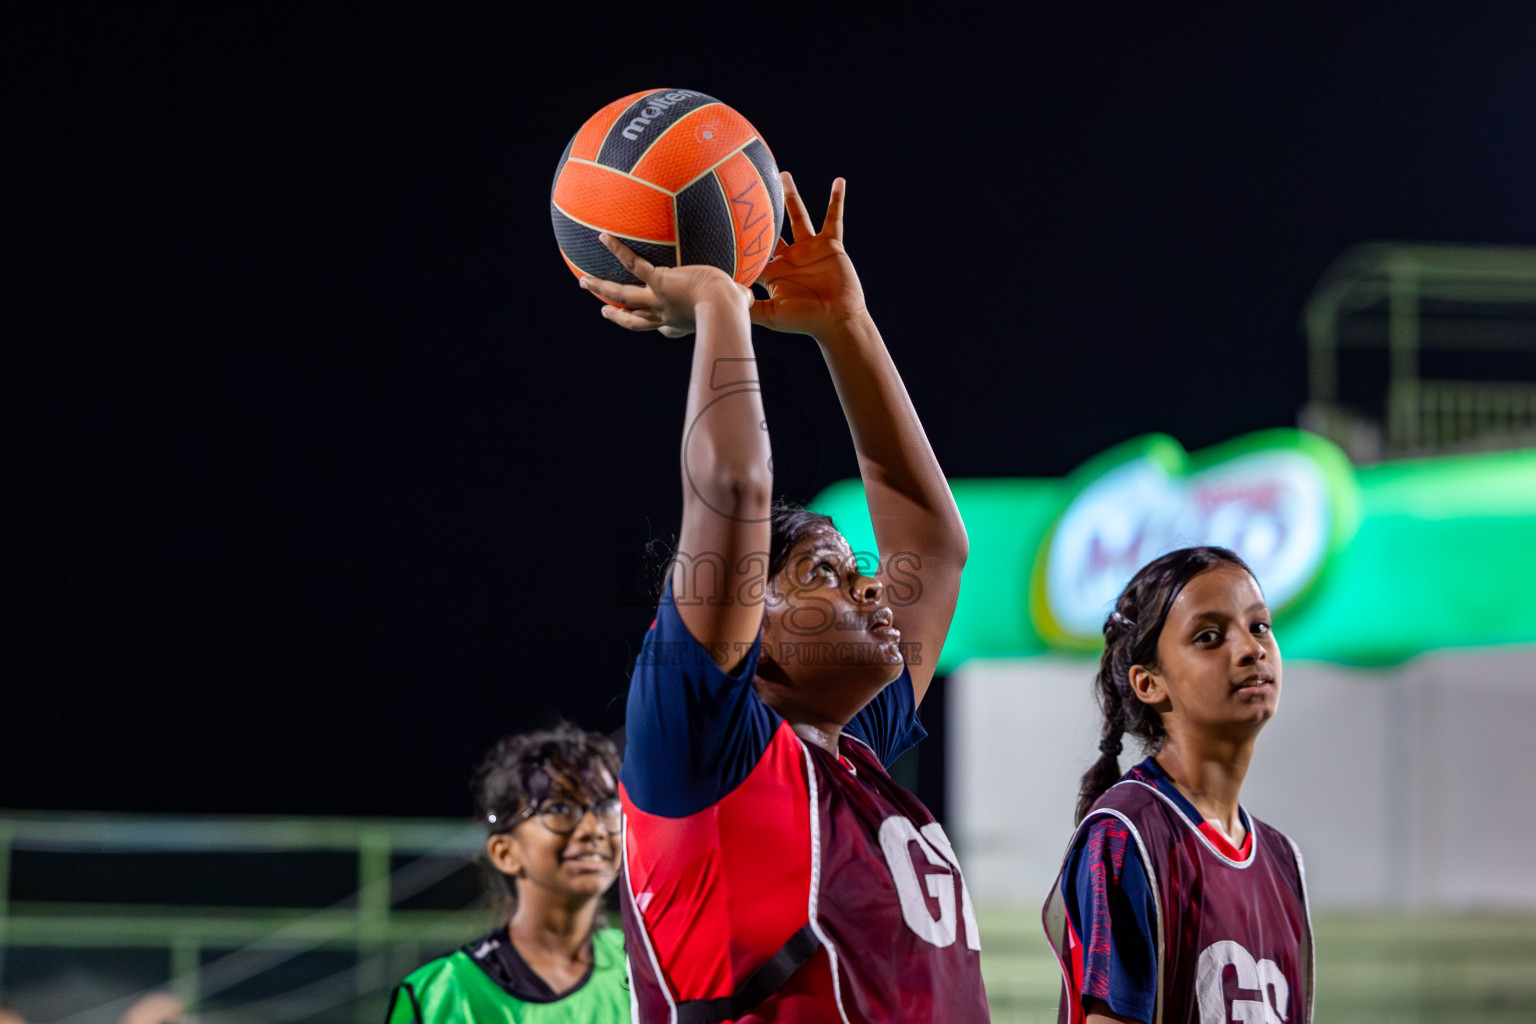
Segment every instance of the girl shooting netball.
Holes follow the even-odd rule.
[[[625,926],[639,1019],[652,1023],[986,1021],[974,912],[949,840],[921,803],[889,778],[885,767],[925,734],[916,716],[951,621],[968,546],[963,524],[906,391],[869,313],[843,242],[844,181],[837,179],[819,232],[787,174],[782,181],[795,244],[782,248],[761,274],[769,298],[758,300],[718,268],[653,266],[605,234],[604,243],[639,285],[582,279],[582,285],[611,303],[602,314],[627,329],[696,335],[684,425],[682,526],[665,593],[631,679],[621,791],[627,812]],[[827,517],[773,506],[770,454],[749,324],[813,336],[822,350],[853,437],[882,562],[867,575]],[[915,583],[900,606],[888,598],[891,558],[899,554]]]
[[[1238,799],[1259,732],[1278,709],[1282,663],[1264,598],[1247,564],[1226,548],[1200,547],[1174,551],[1144,566],[1124,589],[1104,626],[1106,645],[1096,683],[1104,720],[1098,761],[1084,776],[1077,812],[1080,823],[1045,909],[1046,929],[1064,973],[1061,1021],[1193,1024],[1227,1020],[1310,1022],[1312,1001],[1312,941],[1301,856],[1287,836],[1246,814]],[[1120,777],[1118,757],[1125,732],[1140,740],[1151,755]]]

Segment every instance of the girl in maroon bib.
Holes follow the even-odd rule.
[[[1063,972],[1064,988],[1059,1017],[1062,1024],[1120,1022],[1199,1024],[1310,1024],[1312,1001],[1312,940],[1301,855],[1287,836],[1246,814],[1237,799],[1259,730],[1279,706],[1280,656],[1261,591],[1246,565],[1226,548],[1205,547],[1177,550],[1148,564],[1128,583],[1105,626],[1106,647],[1097,681],[1105,721],[1099,762],[1085,775],[1077,813],[1079,824],[1043,913],[1045,926]],[[1120,777],[1118,758],[1126,731],[1140,739],[1152,755]]]
[[[865,302],[842,241],[845,182],[836,180],[820,231],[787,175],[782,194],[796,241],[780,247],[761,275],[769,298],[756,300],[719,267],[652,265],[604,234],[612,268],[640,284],[583,279],[583,285],[609,302],[603,315],[622,326],[679,337],[696,331],[683,443],[683,518],[661,605],[631,679],[620,790],[626,814],[624,915],[636,1021],[646,1024],[985,1024],[988,1017],[975,915],[953,850],[938,821],[886,773],[886,765],[924,734],[916,716],[954,613],[968,542],[952,494]],[[854,441],[880,557],[861,560],[825,515],[772,504],[774,469],[749,323],[814,337],[829,369]]]

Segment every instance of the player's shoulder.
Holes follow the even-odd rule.
[[[678,742],[685,742],[698,730],[730,729],[743,724],[763,739],[770,717],[753,684],[761,649],[761,636],[733,651],[722,651],[718,645],[706,645],[694,637],[679,615],[669,581],[635,660],[626,709],[627,741],[637,753],[645,754],[656,743],[668,758]],[[629,769],[629,751],[626,751],[625,770]],[[733,666],[729,672],[721,667],[722,663]]]
[[[1152,757],[1148,757],[1131,768],[1095,802],[1089,814],[1109,813],[1118,816],[1140,831],[1179,833],[1186,829],[1197,829],[1203,818]]]
[[[1096,823],[1112,818],[1134,827],[1153,815],[1162,818],[1178,810],[1164,795],[1154,779],[1134,769],[1098,797],[1083,820],[1085,826],[1091,821]]]
[[[1068,861],[1123,864],[1129,851],[1137,850],[1137,860],[1156,859],[1159,850],[1172,849],[1193,826],[1176,802],[1163,792],[1156,779],[1136,767],[1098,797],[1080,823],[1068,848]]]
[[[634,667],[626,708],[626,751],[620,773],[621,791],[630,807],[668,818],[686,817],[712,806],[742,783],[768,752],[781,718],[761,700],[754,685],[760,635],[735,671],[726,673],[688,631],[671,600],[670,582]]]
[[[1283,831],[1249,814],[1248,819],[1256,841],[1281,860],[1293,864],[1298,874],[1304,871],[1302,852],[1296,841]]]
[[[1119,878],[1127,861],[1139,862],[1140,856],[1136,849],[1141,841],[1134,822],[1115,810],[1096,806],[1080,823],[1067,850],[1065,865],[1069,873],[1106,870],[1112,878]]]
[[[645,634],[635,665],[636,673],[682,673],[712,670],[723,676],[728,674],[719,670],[715,653],[693,636],[679,612],[669,580],[658,603],[654,617]],[[752,652],[744,650],[739,653],[745,656]]]
[[[1256,835],[1270,841],[1289,846],[1294,848],[1296,845],[1293,839],[1283,831],[1245,810],[1249,823]]]
[[[466,971],[477,970],[473,962],[465,951],[461,949],[426,962],[406,976],[401,983],[410,985],[419,994],[429,989],[457,984]]]
[[[451,1019],[465,1001],[469,990],[477,988],[474,976],[479,970],[464,950],[430,960],[410,973],[395,987],[386,1019],[389,1024],[433,1024],[438,1021]]]
[[[627,833],[641,843],[675,843],[680,820],[693,819],[688,828],[699,828],[702,834],[729,835],[712,818],[728,811],[732,818],[767,801],[802,798],[808,790],[808,766],[804,745],[787,722],[773,713],[771,719],[760,724],[738,720],[727,729],[698,729],[675,738],[671,744],[653,743],[641,754],[627,752],[620,778],[620,793],[625,805]]]

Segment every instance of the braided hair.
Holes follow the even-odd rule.
[[[1133,665],[1157,669],[1157,646],[1174,600],[1194,576],[1223,564],[1234,565],[1252,575],[1252,571],[1238,555],[1224,547],[1202,546],[1175,550],[1144,565],[1121,592],[1103,626],[1105,647],[1095,681],[1096,696],[1104,718],[1099,747],[1100,756],[1083,776],[1074,821],[1081,822],[1096,800],[1121,778],[1118,758],[1122,749],[1121,738],[1126,732],[1140,740],[1150,754],[1159,751],[1166,736],[1158,710],[1136,698],[1128,678]]]

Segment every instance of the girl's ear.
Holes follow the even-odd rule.
[[[1149,705],[1156,706],[1164,704],[1168,699],[1168,692],[1159,674],[1141,665],[1132,665],[1128,672],[1128,678],[1132,691],[1138,700]]]
[[[488,837],[486,843],[487,857],[494,868],[502,874],[516,877],[521,873],[523,865],[522,860],[522,851],[510,834],[498,833]]]

